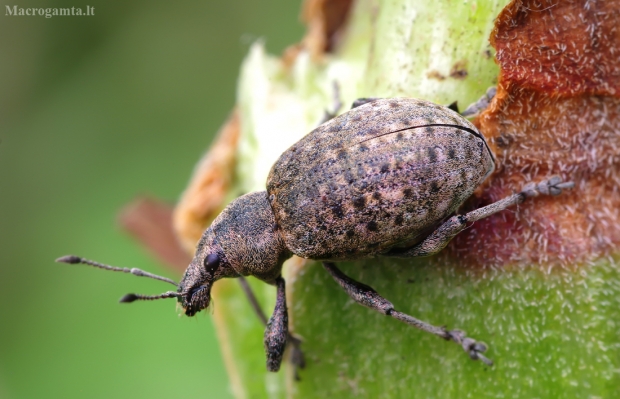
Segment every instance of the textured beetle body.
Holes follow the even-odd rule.
[[[444,107],[426,101],[402,98],[377,100],[354,109],[323,124],[287,150],[273,166],[267,181],[267,191],[279,230],[288,249],[295,254],[304,258],[328,260],[355,259],[384,253],[392,248],[411,246],[423,239],[459,207],[495,168],[493,158],[483,138],[471,124],[458,114]]]
[[[280,367],[287,341],[293,344],[292,358],[296,367],[304,367],[303,354],[299,348],[300,340],[289,335],[285,283],[281,275],[282,263],[293,254],[310,259],[324,260],[323,267],[355,302],[417,328],[458,344],[472,359],[493,365],[483,354],[487,346],[467,336],[461,331],[432,325],[395,309],[394,305],[371,288],[346,276],[329,260],[345,260],[377,255],[405,257],[428,256],[440,252],[451,239],[471,223],[490,216],[538,195],[558,195],[575,184],[554,176],[541,182],[527,184],[522,191],[462,215],[453,215],[457,209],[494,170],[494,159],[482,135],[465,118],[445,107],[416,99],[361,99],[365,104],[325,123],[284,152],[272,168],[267,183],[267,190],[243,195],[229,204],[203,234],[192,260],[179,283],[138,269],[118,268],[70,255],[57,260],[66,263],[83,263],[109,270],[126,272],[165,281],[176,286],[177,290],[154,296],[127,294],[120,302],[176,297],[189,317],[209,306],[211,287],[218,279],[251,275],[277,287],[276,306],[266,326],[264,340],[268,371],[277,371]],[[253,295],[245,290],[262,320],[267,321]]]

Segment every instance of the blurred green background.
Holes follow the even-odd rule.
[[[137,195],[147,193],[173,202],[183,190],[193,168],[233,106],[239,65],[251,42],[264,37],[269,52],[278,53],[301,38],[304,29],[299,21],[300,2],[286,0],[212,2],[208,1],[66,1],[0,1],[0,326],[0,398],[156,398],[189,397],[220,398],[232,397],[208,312],[193,319],[179,317],[173,300],[119,306],[117,299],[127,292],[160,293],[169,288],[166,284],[82,266],[53,263],[56,257],[71,253],[114,265],[138,267],[179,280],[118,229],[115,221],[118,210]],[[21,7],[95,7],[94,17],[6,16],[6,4]]]

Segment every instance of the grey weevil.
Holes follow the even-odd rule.
[[[83,263],[110,270],[127,272],[166,281],[177,286],[176,290],[153,296],[126,294],[120,302],[176,297],[188,317],[210,306],[212,284],[222,278],[253,276],[278,288],[275,309],[267,324],[264,339],[268,371],[279,370],[289,333],[284,280],[281,275],[282,263],[292,255],[322,261],[323,266],[354,301],[420,329],[461,345],[471,358],[492,364],[484,355],[486,345],[466,336],[462,331],[437,327],[396,310],[393,305],[370,287],[347,277],[333,262],[379,256],[404,258],[434,255],[442,250],[452,238],[472,223],[540,194],[557,195],[574,184],[555,176],[541,182],[526,185],[523,190],[491,204],[461,215],[454,214],[495,169],[494,157],[484,138],[472,124],[459,114],[445,107],[422,100],[403,98],[361,100],[355,103],[353,109],[324,123],[285,151],[274,164],[267,179],[267,190],[243,195],[228,205],[205,231],[197,246],[195,255],[178,285],[171,280],[136,269],[117,268],[70,255],[56,260],[65,263]]]

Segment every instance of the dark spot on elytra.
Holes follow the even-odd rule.
[[[346,236],[350,238],[354,236],[355,234],[356,233],[352,230],[348,230],[346,233]]]
[[[334,215],[339,218],[342,218],[344,215],[342,208],[340,204],[335,204],[331,206],[331,209]]]
[[[368,151],[369,150],[367,146],[364,145],[360,145],[359,147],[359,151],[362,152]]]
[[[471,148],[468,144],[465,148],[466,148],[465,153],[465,159],[469,160],[473,159],[473,153]]]
[[[377,191],[375,191],[372,196],[373,199],[377,200],[381,199],[381,193]]]
[[[328,132],[332,133],[336,133],[341,131],[342,130],[342,126],[343,125],[334,123],[329,126]]]
[[[368,136],[372,136],[373,137],[379,135],[381,132],[381,130],[377,128],[370,128],[366,131],[366,135]]]
[[[388,163],[381,165],[380,173],[384,174],[388,172],[390,169],[390,165]]]
[[[427,148],[427,152],[430,162],[432,163],[436,162],[437,158],[437,155],[434,147],[429,147]]]
[[[353,184],[355,182],[355,178],[351,172],[349,167],[349,169],[345,170],[343,174],[345,179],[349,185]]]
[[[373,231],[373,232],[378,230],[378,226],[376,222],[374,221],[369,221],[366,226],[369,231]]]
[[[338,159],[345,159],[347,156],[347,152],[344,150],[340,150],[337,155]]]
[[[358,114],[356,115],[352,118],[351,119],[352,122],[358,122],[362,120],[361,115]]]
[[[398,140],[402,140],[403,138],[403,134],[404,133],[401,132],[397,133],[396,138]]]
[[[397,214],[394,220],[394,224],[398,226],[400,226],[404,223],[404,219],[402,214]]]
[[[454,159],[456,155],[455,152],[454,148],[449,148],[448,153],[448,158],[452,160],[453,159]]]
[[[413,192],[411,188],[406,188],[402,191],[405,198],[411,198],[413,196]]]
[[[439,187],[436,181],[433,181],[431,184],[431,185],[430,189],[432,193],[436,193],[439,192]]]
[[[364,196],[359,196],[353,200],[353,204],[356,209],[362,209],[364,208],[366,204],[366,200]]]
[[[394,108],[399,107],[399,103],[395,101],[391,101],[389,104],[390,107]]]

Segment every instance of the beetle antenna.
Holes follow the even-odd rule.
[[[132,268],[116,267],[100,263],[72,255],[68,255],[56,259],[56,262],[62,263],[73,264],[84,264],[107,270],[124,272],[125,273],[130,273],[134,275],[139,276],[151,278],[162,281],[167,282],[175,286],[178,286],[178,284],[172,280],[168,278],[160,276],[147,272],[137,268]],[[157,299],[155,298],[146,298],[149,299]],[[138,299],[143,299],[141,298],[135,298]]]
[[[168,298],[172,298],[181,297],[183,294],[172,291],[168,291],[158,295],[151,296],[129,293],[131,294],[127,294],[120,299],[119,302],[124,303],[129,303],[133,302],[137,300],[152,300]]]

